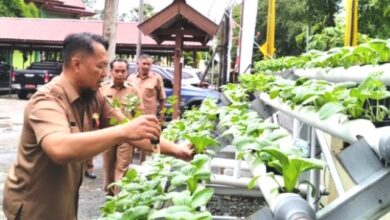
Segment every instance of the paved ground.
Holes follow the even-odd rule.
[[[10,99],[7,94],[6,96],[0,96],[0,205],[2,210],[4,180],[5,180],[8,170],[16,157],[16,152],[23,121],[23,112],[26,101],[17,100],[13,95]],[[98,177],[96,180],[84,179],[80,192],[79,211],[79,220],[91,220],[99,218],[99,208],[104,202],[104,194],[102,190],[103,181],[102,180],[102,158],[99,154],[94,160],[96,168],[95,171]],[[5,219],[3,212],[0,210],[0,220]]]

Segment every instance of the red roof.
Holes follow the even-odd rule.
[[[67,19],[53,19],[31,18],[12,18],[0,17],[0,43],[8,42],[29,43],[42,43],[58,45],[62,45],[62,42],[66,36],[71,33],[84,32],[91,32],[99,34],[102,34],[103,27],[103,22],[100,20],[89,20]],[[137,43],[138,30],[137,23],[119,22],[117,32],[117,45],[130,45],[135,46]],[[152,45],[156,45],[156,42],[151,38],[147,36],[142,36],[142,46]],[[202,47],[199,43],[189,42],[185,42],[187,48],[195,47],[203,50],[209,47]],[[174,42],[163,42],[162,47],[166,46],[173,47]]]

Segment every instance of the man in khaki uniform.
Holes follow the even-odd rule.
[[[94,130],[99,127],[106,128],[111,117],[120,120],[126,119],[122,113],[112,108],[100,93],[96,92],[107,73],[108,58],[107,54],[108,42],[101,36],[90,33],[80,33],[67,36],[63,43],[63,72],[33,95],[25,108],[23,128],[17,154],[17,160],[10,170],[5,182],[4,193],[3,210],[7,219],[50,220],[72,220],[77,219],[77,213],[79,190],[85,168],[85,160],[94,156],[118,144],[125,142],[146,150],[152,151],[150,140],[158,138],[161,131],[159,121],[155,116],[147,115],[139,117],[128,123],[103,129]],[[160,138],[160,147],[163,153],[174,155],[181,158],[191,159],[192,150],[185,146],[179,146]]]
[[[128,61],[121,59],[115,59],[110,64],[111,74],[112,80],[102,83],[101,92],[111,103],[119,102],[122,112],[129,118],[133,118],[135,113],[136,112],[127,112],[125,107],[127,104],[126,99],[129,95],[139,97],[138,90],[136,86],[126,81],[128,74]],[[132,162],[134,148],[127,143],[123,143],[108,150],[103,153],[104,187],[107,195],[114,195],[115,190],[107,188],[110,184],[122,178],[127,171],[130,163]],[[138,106],[133,106],[135,111],[139,110],[142,111],[142,103]]]
[[[140,93],[144,107],[143,113],[146,114],[158,115],[159,117],[160,124],[163,124],[164,120],[164,109],[166,96],[162,78],[159,74],[154,73],[150,71],[153,63],[153,59],[148,55],[144,54],[139,56],[137,63],[137,73],[130,75],[128,80],[139,88]],[[146,156],[150,154],[150,153],[141,150],[141,161],[144,161]]]

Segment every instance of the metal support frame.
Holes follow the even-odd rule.
[[[323,132],[317,129],[315,129],[316,135],[324,157],[327,163],[327,166],[334,183],[338,195],[344,194],[345,190],[343,184],[341,180],[340,176],[337,171],[335,162],[332,157],[332,155],[326,142]]]
[[[358,185],[347,192],[340,196],[330,204],[317,212],[317,219],[322,220],[347,219],[361,220],[372,219],[376,219],[388,212],[390,208],[390,191],[387,189],[390,185],[390,171],[388,168],[384,168],[373,175],[364,182]]]
[[[359,120],[347,121],[341,114],[322,121],[316,113],[305,108],[297,108],[293,110],[287,105],[277,99],[270,99],[267,94],[261,94],[260,99],[268,105],[273,107],[277,111],[283,112],[294,118],[293,137],[297,138],[301,138],[300,124],[298,121],[312,127],[311,128],[305,139],[310,143],[311,151],[311,157],[316,157],[316,141],[318,141],[334,182],[338,196],[335,200],[316,213],[316,218],[322,220],[345,219],[376,219],[385,214],[390,210],[390,191],[387,189],[390,184],[390,168],[382,168],[349,190],[345,192],[344,187],[338,172],[330,150],[324,138],[324,132],[339,138],[348,143],[353,143],[358,140],[358,136],[365,138],[371,148],[375,151],[378,162],[381,157],[389,161],[390,153],[386,154],[386,152],[390,152],[390,138],[388,134],[389,129],[376,129],[369,120]],[[318,186],[318,179],[315,172],[310,174],[310,179],[313,184]],[[312,200],[308,198],[309,204],[313,204]]]
[[[310,136],[310,158],[313,158],[320,159],[320,158],[317,153],[318,151],[318,147],[316,137],[315,128],[311,127],[309,128]],[[320,186],[319,188],[320,182],[320,174],[319,170],[310,170],[309,175],[310,184],[311,182],[316,189],[315,190],[315,191],[320,192]],[[313,190],[309,185],[308,188],[307,200],[310,205],[313,209],[313,210],[317,210],[318,208],[317,197],[312,197],[311,195]]]

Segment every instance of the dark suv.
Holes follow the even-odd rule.
[[[181,90],[181,101],[185,108],[191,108],[194,106],[199,106],[204,99],[208,97],[213,98],[219,101],[220,93],[213,90],[201,88],[189,85],[182,85]],[[152,65],[151,72],[158,74],[162,77],[164,84],[166,95],[168,97],[173,95],[173,74],[169,73],[167,70],[162,67],[156,65]],[[137,73],[136,68],[137,68],[135,63],[129,63],[129,73],[132,74]]]

